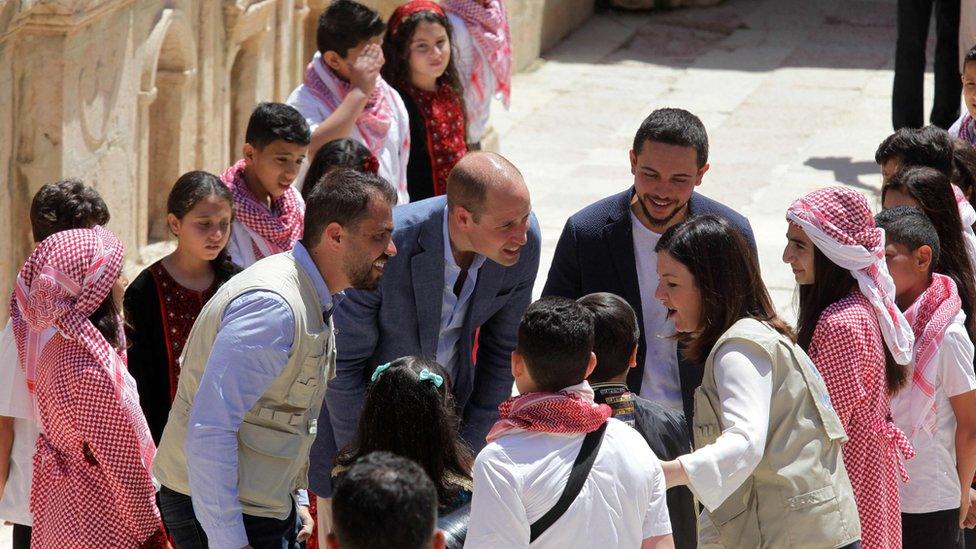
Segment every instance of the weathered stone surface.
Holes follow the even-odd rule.
[[[166,252],[165,200],[178,175],[195,168],[219,173],[240,154],[247,119],[256,102],[284,99],[299,80],[314,49],[317,21],[328,0],[27,0],[0,2],[0,209],[0,227],[6,235],[0,242],[0,295],[8,295],[17,269],[32,248],[28,219],[29,200],[42,184],[72,175],[92,184],[103,194],[112,212],[111,227],[127,244],[130,272]],[[515,0],[508,2],[516,67],[522,69],[592,14],[593,0]],[[400,1],[394,0],[364,0],[387,16]],[[7,319],[6,307],[0,307],[0,321]],[[485,145],[498,148],[495,136]]]

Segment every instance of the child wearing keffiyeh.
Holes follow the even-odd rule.
[[[976,45],[966,53],[963,63],[963,71],[961,76],[963,100],[966,109],[962,115],[948,130],[949,134],[976,146],[976,109]]]
[[[879,227],[885,230],[887,263],[896,287],[896,304],[903,310],[915,336],[910,379],[905,387],[891,397],[891,411],[895,424],[908,435],[919,455],[905,464],[910,476],[908,483],[899,485],[902,516],[903,547],[954,547],[969,506],[969,482],[976,471],[976,417],[969,410],[976,409],[976,377],[973,370],[974,349],[966,331],[959,293],[953,279],[932,271],[942,253],[936,229],[922,211],[911,207],[901,206],[880,212],[876,218]]]
[[[290,106],[279,103],[260,103],[251,115],[247,128],[242,158],[224,172],[219,178],[230,190],[234,200],[235,220],[227,249],[233,262],[244,268],[265,257],[292,249],[302,235],[304,216],[304,203],[298,191],[292,186],[305,159],[310,137],[308,126],[299,112]]]

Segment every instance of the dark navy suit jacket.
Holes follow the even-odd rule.
[[[633,393],[640,394],[646,353],[640,288],[638,282],[633,242],[630,203],[634,192],[632,188],[594,203],[569,218],[559,239],[543,293],[576,299],[593,292],[609,292],[624,298],[635,311],[641,332],[636,366],[628,373],[628,386]],[[757,254],[754,236],[748,220],[730,208],[695,192],[689,202],[689,215],[715,214],[722,217],[741,230],[753,250],[753,254]],[[688,364],[679,354],[679,373],[685,414],[689,421],[693,414],[693,391],[702,383],[703,364]],[[655,288],[645,288],[645,293],[653,293]]]
[[[446,197],[440,196],[395,207],[393,239],[398,253],[388,260],[378,289],[374,291],[347,290],[334,315],[337,355],[336,377],[330,381],[318,422],[318,433],[310,454],[309,485],[318,496],[331,497],[331,466],[338,451],[350,442],[356,430],[368,380],[376,366],[406,355],[436,357],[443,299],[445,263],[443,225]],[[475,289],[469,302],[458,350],[456,378],[451,381],[464,439],[476,452],[485,445],[485,436],[498,417],[498,405],[511,395],[513,381],[510,356],[515,347],[519,322],[530,301],[539,266],[541,230],[533,213],[526,241],[517,265],[506,267],[487,259],[478,272]],[[476,368],[471,358],[475,332],[479,330]]]

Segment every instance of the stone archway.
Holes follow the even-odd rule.
[[[241,157],[248,120],[257,103],[258,92],[257,88],[258,76],[259,51],[264,34],[258,34],[241,43],[240,48],[237,52],[230,70],[230,99],[229,104],[230,110],[229,157],[231,164]]]
[[[166,203],[170,189],[180,175],[191,168],[196,121],[194,88],[193,83],[196,70],[196,50],[191,29],[181,12],[167,8],[162,13],[147,42],[147,56],[144,61],[140,93],[139,163],[140,167],[140,210],[138,232],[140,245],[167,239],[169,234],[166,222]]]

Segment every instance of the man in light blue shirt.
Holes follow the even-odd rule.
[[[204,308],[190,335],[183,357],[180,384],[153,470],[163,486],[158,497],[163,518],[178,547],[279,547],[294,548],[311,533],[311,518],[306,510],[298,511],[293,498],[303,503],[308,451],[317,429],[316,419],[327,379],[334,371],[335,352],[331,316],[345,288],[375,289],[388,259],[397,253],[391,238],[393,228],[392,209],[397,196],[388,183],[373,175],[342,170],[333,172],[312,192],[307,203],[303,238],[293,250],[258,261],[226,284]],[[304,523],[299,540],[295,530],[298,518]]]

